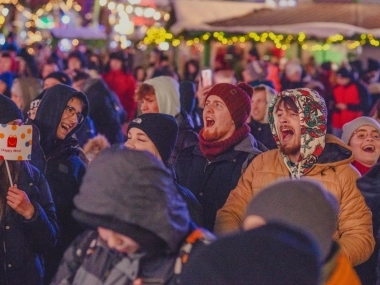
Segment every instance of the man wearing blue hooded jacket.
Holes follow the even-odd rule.
[[[45,256],[46,264],[46,273],[45,284],[49,283],[57,268],[64,251],[75,237],[82,231],[81,227],[75,222],[71,216],[71,212],[73,208],[73,196],[78,193],[81,182],[85,172],[85,166],[79,156],[78,142],[73,136],[82,125],[89,112],[87,96],[66,85],[59,84],[45,90],[44,96],[38,108],[35,118],[31,123],[34,127],[33,132],[32,158],[31,163],[44,173],[51,188],[52,195],[56,206],[58,222],[61,230],[61,234],[56,249]]]

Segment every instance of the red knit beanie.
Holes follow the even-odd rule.
[[[251,110],[251,99],[253,92],[252,87],[245,83],[240,83],[237,85],[226,83],[221,83],[213,86],[206,96],[206,100],[211,95],[215,95],[219,97],[223,100],[227,107],[235,124],[236,128],[238,128],[244,124],[248,118],[250,114]]]

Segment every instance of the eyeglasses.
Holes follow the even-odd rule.
[[[84,117],[82,113],[77,113],[75,108],[74,108],[70,106],[66,106],[65,109],[65,113],[70,117],[74,117],[72,116],[76,115],[78,124],[82,123],[84,119]]]
[[[36,111],[34,110],[29,110],[27,113],[28,117],[32,117],[31,116],[36,114]]]
[[[352,134],[356,135],[357,138],[362,140],[368,138],[366,137],[370,134],[371,138],[375,140],[380,140],[380,131],[374,130],[370,132],[369,132],[365,130],[359,130],[357,131],[356,131]]]

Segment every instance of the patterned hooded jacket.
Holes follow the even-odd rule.
[[[301,127],[301,152],[298,164],[291,163],[287,155],[282,154],[284,161],[290,172],[293,178],[299,178],[307,173],[316,162],[319,156],[322,152],[325,146],[325,141],[327,117],[327,110],[324,99],[316,92],[312,90],[304,88],[305,89],[292,89],[286,90],[278,94],[272,102],[269,108],[269,121],[274,139],[280,148],[279,130],[275,123],[277,115],[275,111],[282,98],[286,97],[290,97],[298,107]]]

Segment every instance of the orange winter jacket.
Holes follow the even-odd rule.
[[[373,251],[375,244],[372,229],[371,211],[367,206],[362,195],[356,185],[356,181],[360,174],[354,168],[350,163],[354,160],[351,148],[335,137],[331,135],[326,135],[326,145],[317,162],[304,177],[318,180],[336,197],[340,204],[338,219],[338,226],[333,239],[338,241],[343,251],[354,266],[359,264],[367,260]],[[232,190],[224,206],[218,211],[214,231],[215,233],[220,234],[236,231],[241,227],[247,205],[253,197],[263,188],[269,184],[281,178],[286,179],[290,179],[290,173],[284,162],[283,158],[279,150],[275,149],[263,153],[254,159],[241,177],[235,189]]]
[[[340,250],[338,245],[336,243],[336,251],[334,255],[330,258],[328,262],[326,262],[323,268],[324,282],[325,285],[360,285],[362,284],[359,278],[346,255]]]

